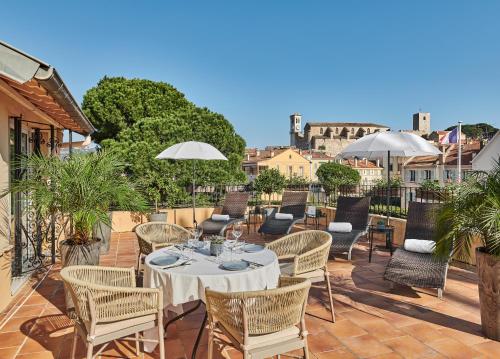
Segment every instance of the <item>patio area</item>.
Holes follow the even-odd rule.
[[[328,297],[321,287],[312,286],[307,309],[306,323],[309,334],[309,348],[313,358],[500,358],[500,343],[484,338],[481,332],[477,283],[475,273],[452,266],[449,271],[444,300],[437,299],[436,292],[397,286],[394,290],[381,278],[390,253],[374,251],[372,263],[368,263],[368,253],[366,239],[362,239],[354,249],[352,263],[343,256],[328,260],[337,322],[333,323],[320,318],[329,318]],[[59,274],[60,266],[56,265],[49,271],[37,274],[32,280],[0,315],[0,358],[69,358],[72,340],[72,322],[65,316],[64,289]],[[165,341],[167,359],[189,358],[203,314],[199,311],[170,326]],[[113,233],[110,252],[101,258],[101,266],[135,267],[138,251],[137,241],[134,233]],[[130,342],[116,341],[103,353],[102,358],[135,358],[134,344]],[[240,358],[242,354],[218,342],[216,358]],[[207,358],[207,337],[205,332],[198,353],[198,358]],[[245,234],[245,238],[258,243],[262,240],[257,233]],[[83,357],[85,353],[84,347],[79,340],[78,357]],[[143,357],[158,358],[158,354],[154,352]]]

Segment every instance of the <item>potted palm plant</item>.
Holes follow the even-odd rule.
[[[98,153],[84,154],[76,154],[64,160],[54,156],[33,155],[20,160],[15,165],[25,169],[29,175],[22,179],[12,183],[10,188],[4,195],[11,193],[29,193],[31,206],[40,218],[47,219],[53,217],[61,218],[65,229],[66,238],[59,243],[61,259],[63,266],[76,265],[97,265],[99,261],[99,249],[101,245],[101,238],[96,235],[96,228],[103,225],[111,228],[111,220],[109,213],[111,209],[134,211],[143,211],[147,208],[145,200],[140,193],[135,190],[135,186],[124,174],[124,165],[114,153],[103,151]]]
[[[447,201],[438,217],[438,236],[435,250],[437,255],[447,256],[452,252],[457,259],[470,260],[473,248],[478,241],[481,245],[475,249],[480,303],[481,318],[483,331],[487,337],[496,340],[500,340],[500,293],[499,289],[500,269],[500,157],[491,172],[473,172],[455,191],[453,197]]]

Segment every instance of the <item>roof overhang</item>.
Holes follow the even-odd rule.
[[[47,114],[64,128],[71,130],[84,135],[88,135],[94,132],[95,128],[87,118],[58,73],[55,68],[5,43],[0,41],[0,76],[6,83],[40,110]]]

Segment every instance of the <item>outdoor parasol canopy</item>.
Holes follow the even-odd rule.
[[[203,142],[189,141],[176,144],[169,147],[156,156],[156,159],[187,160],[193,160],[193,191],[192,195],[193,211],[193,225],[197,225],[195,214],[196,202],[196,192],[195,170],[196,160],[228,160],[218,149],[211,145]]]
[[[387,156],[387,219],[389,222],[390,212],[390,156],[403,157],[432,156],[436,156],[441,154],[440,150],[423,138],[412,133],[402,132],[387,131],[385,132],[378,132],[362,137],[346,147],[340,154],[343,158],[354,157],[371,159],[380,158]]]

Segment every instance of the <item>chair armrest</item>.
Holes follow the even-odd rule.
[[[163,307],[163,297],[160,288],[116,288],[100,286],[100,288],[89,291],[89,298],[90,310],[96,323],[103,322],[108,322],[129,319],[145,315],[158,313]]]

